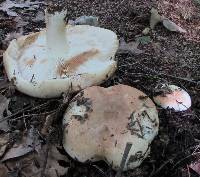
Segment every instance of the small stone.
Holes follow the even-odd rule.
[[[142,32],[142,34],[146,35],[149,34],[150,30],[149,26],[148,28],[147,26]]]

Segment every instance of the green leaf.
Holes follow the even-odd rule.
[[[142,37],[137,37],[136,39],[136,43],[137,42],[141,44],[147,44],[151,42],[151,40],[150,36],[140,36]]]
[[[200,5],[200,0],[193,0],[196,2]]]

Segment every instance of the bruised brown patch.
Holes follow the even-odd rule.
[[[74,57],[73,57],[64,63],[61,63],[57,68],[57,74],[61,75],[59,76],[65,75],[72,72],[82,64],[87,61],[92,57],[93,57],[99,53],[99,50],[95,49],[91,49],[91,50],[84,52]]]
[[[47,62],[47,59],[44,59],[39,62],[42,64]]]
[[[24,41],[21,46],[21,48],[23,48],[27,46],[32,44],[34,41],[35,43],[35,41],[38,37],[39,36],[39,32],[36,32],[36,33],[29,35]]]
[[[41,48],[45,48],[45,45],[36,45]]]
[[[31,59],[27,61],[26,60],[26,65],[30,67],[34,64],[36,60],[35,59]]]

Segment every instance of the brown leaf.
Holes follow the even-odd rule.
[[[4,165],[0,163],[0,177],[8,177],[8,171],[5,165]]]
[[[68,24],[73,25],[86,25],[95,26],[99,26],[99,22],[98,17],[92,16],[87,16],[83,15],[85,16],[81,16],[76,19],[73,21],[74,20],[70,20],[69,19]]]
[[[57,147],[54,145],[52,145],[49,150],[47,162],[45,172],[46,176],[51,177],[55,177],[65,175],[68,169],[69,168],[60,165],[59,163],[62,163],[67,164],[68,162],[68,160],[66,156],[61,154],[58,150],[59,147]],[[39,152],[38,157],[39,158],[38,161],[40,162],[44,162],[45,158],[45,153],[44,149],[48,148],[47,147],[45,148],[41,148],[43,149]]]
[[[45,145],[39,150],[38,154],[37,152],[30,153],[17,159],[13,159],[5,162],[11,171],[13,171],[17,168],[19,170],[20,174],[22,174],[27,177],[40,177],[44,169],[44,173],[45,172],[44,176],[49,177],[58,177],[63,175],[67,173],[68,167],[65,167],[59,164],[67,164],[68,160],[66,156],[61,154],[58,150],[57,146],[53,145],[49,146]]]
[[[21,142],[18,142],[14,144],[12,148],[8,150],[8,151],[3,158],[2,161],[4,161],[18,157],[24,156],[25,155],[30,152],[35,151],[33,150],[39,151],[39,150],[41,147],[41,143],[39,139],[39,136],[35,128],[31,127],[28,132],[27,136],[25,136],[23,137]]]
[[[2,157],[5,152],[8,145],[9,139],[9,134],[1,134],[0,137],[0,159]]]
[[[138,42],[132,42],[126,43],[124,39],[122,37],[120,40],[120,45],[118,51],[118,53],[124,53],[129,52],[135,54],[141,54],[143,51],[137,48],[139,44]]]
[[[170,31],[184,33],[186,33],[186,30],[175,24],[175,23],[168,19],[164,19],[162,22],[166,29],[168,29]]]
[[[162,22],[162,17],[159,15],[157,10],[153,8],[151,10],[150,24],[150,28],[152,29],[156,28],[155,27],[158,23]]]
[[[54,118],[55,120],[56,113],[53,113],[48,115],[47,114],[45,122],[41,131],[42,134],[46,136],[48,135],[49,131],[50,127],[51,128]]]
[[[198,174],[200,175],[200,161],[198,162],[196,162],[189,165],[191,166],[188,166]]]
[[[0,130],[6,131],[5,132],[9,130],[9,127],[7,121],[5,121],[1,122],[1,121],[4,117],[3,114],[6,109],[8,112],[8,107],[10,100],[5,97],[4,96],[0,94]]]
[[[17,8],[21,9],[26,8],[30,8],[28,9],[34,10],[34,9],[39,7],[39,4],[44,4],[44,2],[35,1],[35,2],[28,1],[20,2],[21,1],[17,2],[18,1],[5,0],[4,2],[0,4],[0,10],[2,10],[2,11],[7,13],[10,16],[18,16],[17,11],[16,13],[13,9]]]
[[[5,80],[1,80],[0,83],[0,90],[3,89],[5,89],[6,87],[6,89],[10,87],[11,86],[13,86],[12,82],[9,82]]]
[[[7,161],[5,160],[11,159],[22,156],[34,150],[32,149],[34,148],[28,147],[26,145],[18,144],[20,145],[16,144],[6,153],[6,154],[2,160],[3,161]]]
[[[4,50],[0,50],[0,59],[2,59],[3,55],[3,53],[6,51]]]
[[[35,18],[33,20],[34,22],[38,22],[46,20],[45,19],[45,15],[43,11],[38,11]]]
[[[16,170],[16,169],[22,174],[24,175],[22,176],[29,177],[41,177],[41,170],[39,166],[38,167],[38,163],[35,156],[38,154],[32,153],[29,154],[24,156],[19,158],[20,159],[13,159],[9,161],[5,161],[7,167],[8,166],[10,171],[15,172]]]
[[[20,38],[18,37],[22,36],[23,32],[23,30],[21,27],[19,32],[14,31],[16,32],[12,32],[8,33],[3,41],[3,44],[4,48],[8,48],[7,47],[12,40],[15,39]]]
[[[21,29],[21,33],[23,33],[23,32],[22,28],[28,24],[28,22],[24,21],[24,19],[19,16],[17,16],[17,18],[16,16],[14,20],[16,24],[16,28],[20,28]]]

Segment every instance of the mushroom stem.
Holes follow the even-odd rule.
[[[48,12],[48,9],[46,12],[46,34],[47,52],[49,58],[54,59],[59,58],[61,59],[65,59],[67,52],[68,47],[67,47],[66,28],[65,19],[67,12],[66,10],[53,12],[53,13]]]

